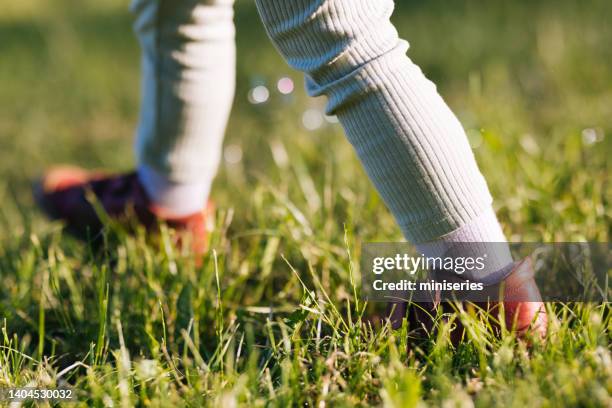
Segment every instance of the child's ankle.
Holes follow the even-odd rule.
[[[477,271],[468,271],[462,276],[468,279],[490,284],[498,283],[505,278],[512,269],[513,261],[507,240],[492,208],[491,208],[467,224],[456,230],[435,240],[416,244],[417,251],[427,257],[470,257],[474,258],[484,257],[484,268]]]
[[[141,183],[149,198],[156,206],[161,208],[166,212],[178,217],[192,214],[202,210],[208,197],[210,186],[208,183],[183,183],[170,180],[167,176],[148,166],[141,164],[138,168],[138,176]]]

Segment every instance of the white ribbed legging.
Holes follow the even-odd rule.
[[[256,0],[257,6],[268,34],[279,51],[291,66],[305,74],[309,95],[328,97],[327,112],[337,116],[366,171],[408,240],[421,243],[437,239],[485,217],[499,228],[491,207],[492,200],[485,181],[478,168],[461,124],[438,93],[435,86],[406,55],[408,43],[400,38],[390,19],[394,5],[393,0]],[[235,54],[232,0],[186,1],[138,0],[131,6],[136,15],[135,29],[143,49],[143,98],[137,145],[139,163],[152,168],[176,182],[204,181],[210,184],[218,166],[221,145],[234,91]],[[484,240],[497,241],[504,238],[500,231],[490,235],[485,227],[478,235]]]

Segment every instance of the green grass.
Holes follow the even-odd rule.
[[[255,406],[274,405],[343,406],[381,404],[392,406],[610,406],[612,386],[609,305],[549,304],[552,320],[548,341],[528,349],[509,332],[497,339],[477,317],[463,313],[459,317],[469,328],[466,341],[455,348],[448,343],[444,326],[437,337],[408,352],[405,341],[409,329],[371,328],[361,320],[371,307],[359,300],[359,249],[362,242],[400,240],[400,234],[360,167],[337,124],[310,133],[301,126],[301,112],[310,107],[319,109],[324,101],[308,99],[300,86],[289,103],[273,92],[269,104],[250,106],[245,95],[256,80],[272,83],[283,74],[301,80],[284,65],[266,39],[251,2],[237,2],[239,62],[237,95],[225,145],[240,146],[244,154],[240,163],[223,163],[212,194],[218,206],[210,252],[201,266],[195,266],[187,253],[164,243],[148,244],[143,233],[133,237],[111,230],[100,253],[63,233],[60,224],[48,222],[33,204],[29,183],[50,164],[62,162],[121,170],[133,167],[132,136],[138,108],[138,49],[130,28],[131,19],[123,2],[21,1],[3,5],[0,27],[0,386],[72,384],[82,398],[78,406]],[[609,164],[612,109],[612,28],[608,21],[612,4],[606,0],[575,1],[449,2],[401,1],[394,19],[402,35],[411,42],[410,55],[435,82],[466,128],[480,165],[488,179],[505,232],[513,241],[608,241],[610,232]]]

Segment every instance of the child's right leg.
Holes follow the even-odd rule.
[[[324,95],[328,97],[327,113],[337,115],[368,174],[408,240],[412,241],[426,256],[441,256],[450,252],[454,255],[476,255],[484,250],[478,243],[507,242],[492,208],[492,199],[485,181],[478,168],[463,128],[437,91],[435,86],[406,55],[408,43],[400,39],[390,19],[394,5],[392,0],[257,0],[257,5],[268,34],[290,65],[306,74],[308,91],[313,96]],[[502,281],[512,270],[512,259],[507,245],[496,244],[493,258],[489,257],[486,269],[480,273],[466,273],[466,278],[491,283]],[[456,254],[456,242],[477,243],[466,247],[461,245],[461,251],[472,250],[475,254]]]
[[[257,4],[270,37],[291,66],[306,73],[308,91],[312,96],[324,95],[328,97],[328,113],[337,115],[369,176],[394,216],[407,239],[432,251],[437,250],[431,241],[497,242],[506,240],[491,207],[492,200],[485,181],[478,168],[463,128],[437,91],[435,86],[406,55],[408,43],[400,39],[390,19],[394,4],[392,0],[291,0],[258,0]],[[459,240],[454,237],[458,231],[462,232]],[[439,245],[441,251],[446,251],[445,245]]]

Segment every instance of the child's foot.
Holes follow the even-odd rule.
[[[503,319],[507,328],[516,332],[519,338],[526,338],[530,336],[543,338],[546,334],[548,324],[547,313],[534,277],[534,271],[531,259],[529,257],[517,263],[513,270],[503,281],[503,302],[479,303],[463,303],[468,307],[474,306],[488,312],[492,319],[491,325],[499,330],[499,320]],[[456,313],[456,307],[452,304],[438,299],[428,303],[417,303],[408,305],[404,303],[393,304],[389,319],[394,328],[399,327],[404,316],[407,317],[412,337],[419,339],[429,336],[435,331],[436,317],[440,310],[446,318]],[[455,319],[455,326],[450,333],[451,343],[456,344],[462,339],[464,330],[459,320]]]
[[[503,309],[506,326],[516,331],[520,338],[530,335],[543,338],[546,334],[548,325],[547,313],[538,288],[534,278],[534,267],[531,257],[527,257],[518,263],[510,274],[504,281]],[[498,305],[488,305],[489,309],[493,311],[497,310]]]
[[[188,215],[174,216],[171,211],[158,206],[149,199],[135,172],[117,175],[111,175],[98,171],[89,171],[76,167],[55,167],[45,174],[35,188],[36,200],[51,218],[64,220],[70,230],[84,236],[94,236],[102,231],[104,223],[95,207],[96,202],[108,217],[125,225],[142,224],[148,231],[155,231],[161,222],[178,231],[179,239],[189,241],[195,253],[202,254],[206,248],[206,216],[210,209],[205,207],[200,211]]]

